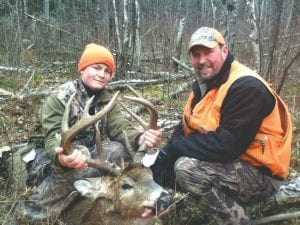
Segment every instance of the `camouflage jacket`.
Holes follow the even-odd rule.
[[[73,93],[77,92],[72,102],[69,122],[69,126],[71,126],[81,118],[86,101],[91,97],[80,79],[76,79],[76,80],[68,82],[60,86],[54,91],[52,95],[47,98],[39,112],[39,118],[40,124],[37,137],[36,141],[43,145],[44,148],[51,160],[55,162],[56,158],[54,150],[60,144],[56,138],[56,134],[60,134],[61,130],[61,123],[66,104]],[[107,117],[101,119],[99,126],[102,138],[108,137],[111,140],[120,142],[124,144],[125,140],[122,130],[126,132],[131,145],[135,151],[138,148],[137,139],[141,134],[132,127],[131,123],[122,116],[121,111],[121,106],[117,103],[113,108],[106,116]],[[93,150],[95,146],[95,125],[94,125],[81,132],[75,139],[73,143],[83,145]],[[104,89],[97,93],[89,111],[91,115],[102,109],[109,101],[111,97],[107,90]]]

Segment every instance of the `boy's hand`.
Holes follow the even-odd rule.
[[[55,149],[55,153],[57,154],[58,158],[59,161],[62,166],[69,168],[77,169],[81,170],[87,168],[86,157],[80,150],[76,149],[70,155],[66,155],[63,153],[63,149],[62,147],[58,147],[56,148]]]

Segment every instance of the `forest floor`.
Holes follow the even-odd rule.
[[[0,148],[6,146],[13,146],[17,144],[25,143],[27,141],[31,134],[33,134],[38,123],[37,116],[38,111],[45,97],[39,97],[25,98],[23,99],[0,96]],[[294,109],[293,116],[294,123],[293,152],[293,157],[291,167],[291,176],[299,175],[300,159],[300,117],[298,112],[300,111],[300,105],[294,104],[290,107]],[[22,90],[29,77],[29,75],[24,76],[24,74],[0,74],[0,88],[16,93],[20,90]],[[29,88],[37,88],[42,91],[50,89],[64,82],[68,77],[64,79],[54,74],[49,74],[46,76],[38,74],[32,80]],[[158,110],[163,115],[161,116],[171,114],[165,111],[171,107],[179,114],[181,114],[183,105],[187,96],[186,95],[176,100],[178,102],[168,102],[165,104],[161,104],[157,106]],[[195,210],[193,209],[187,209],[190,213],[183,215],[177,215],[177,221],[173,221],[176,217],[169,217],[170,223],[167,224],[179,224],[178,220],[187,220],[187,215],[191,217],[195,217]],[[1,194],[0,203],[6,202],[10,206],[9,199]],[[3,215],[0,209],[0,223]],[[165,138],[169,137],[169,133],[165,133]],[[194,224],[191,219],[189,224]],[[300,95],[300,89],[299,91],[299,97]]]

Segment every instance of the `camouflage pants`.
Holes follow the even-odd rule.
[[[182,157],[176,161],[174,170],[177,184],[186,191],[197,197],[197,204],[208,220],[209,224],[236,225],[247,224],[251,224],[251,220],[245,212],[244,207],[245,205],[249,205],[263,201],[271,195],[276,190],[277,182],[273,179],[264,175],[256,168],[243,161],[239,160],[229,163],[214,163],[204,162],[194,159],[186,157]]]
[[[93,168],[87,168],[83,170],[64,169],[60,168],[55,168],[53,172],[43,179],[41,183],[35,188],[33,192],[27,200],[18,204],[15,210],[16,217],[21,221],[28,222],[26,221],[35,222],[49,222],[51,223],[56,220],[67,207],[79,197],[79,193],[75,191],[73,184],[75,180],[91,177],[103,176],[103,172]],[[103,142],[103,149],[106,153],[107,159],[112,162],[118,161],[122,158],[127,158],[129,157],[123,145],[117,142]]]

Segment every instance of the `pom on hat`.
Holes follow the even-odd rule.
[[[102,46],[93,43],[89,43],[91,44],[86,45],[85,49],[82,54],[82,55],[78,64],[78,69],[79,73],[81,71],[88,66],[95,64],[99,64],[102,63],[107,65],[113,73],[114,73],[116,69],[115,66],[115,61],[113,56],[111,52],[106,48]]]

